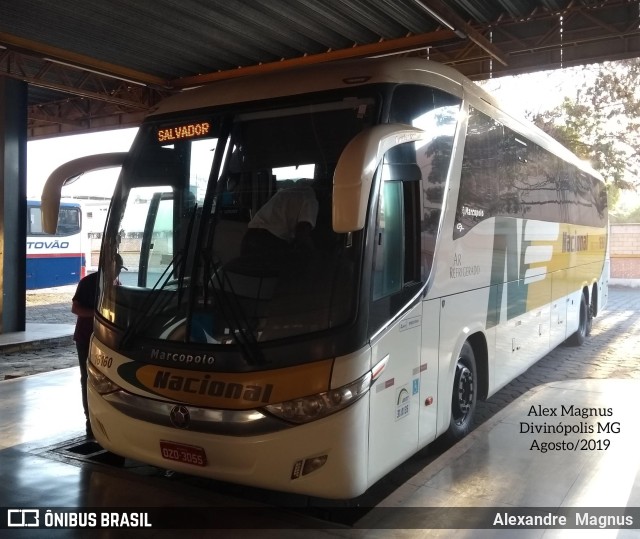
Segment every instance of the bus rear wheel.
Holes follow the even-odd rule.
[[[586,295],[582,293],[579,311],[579,323],[578,328],[575,333],[568,338],[567,343],[571,346],[580,346],[585,342],[586,338],[590,333],[592,325],[592,306],[588,303]]]
[[[465,342],[458,357],[455,370],[451,406],[451,416],[449,428],[445,436],[449,442],[455,442],[461,439],[469,433],[473,424],[477,400],[477,373],[474,353],[470,344]]]

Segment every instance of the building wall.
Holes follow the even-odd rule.
[[[640,223],[636,224],[610,224],[610,231],[611,278],[620,279],[640,279]]]

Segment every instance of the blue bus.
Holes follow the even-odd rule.
[[[85,274],[86,268],[86,255],[82,236],[83,224],[82,207],[78,202],[60,202],[58,225],[55,234],[48,234],[44,232],[42,224],[41,205],[39,200],[27,200],[26,274],[26,289],[37,289],[60,286],[77,283]]]

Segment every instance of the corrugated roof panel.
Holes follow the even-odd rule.
[[[256,3],[237,0],[156,0],[152,2],[70,0],[54,3],[47,0],[8,3],[0,22],[0,30],[9,33],[170,79],[184,75],[219,70],[311,54],[429,31],[437,26],[432,19],[411,0],[346,1],[342,0],[276,0],[266,3]],[[49,21],[35,36],[33,27],[34,9],[39,19]]]
[[[368,39],[364,42],[369,42],[377,37],[387,39],[404,36],[408,33],[407,28],[398,21],[391,17],[387,10],[385,5],[381,3],[357,0],[347,2],[339,0],[334,0],[327,3],[333,4],[336,11],[340,12],[345,20],[354,19],[359,21],[360,25],[368,31]],[[362,39],[359,43],[363,43]]]
[[[125,79],[149,84],[152,91],[166,94],[165,81],[285,60],[296,60],[307,56],[427,34],[439,28],[468,25],[477,32],[475,45],[465,38],[469,28],[457,32],[457,36],[435,34],[433,40],[409,40],[405,51],[423,47],[429,51],[426,56],[454,65],[472,77],[494,69],[491,61],[501,57],[509,63],[501,72],[521,72],[537,65],[556,66],[559,48],[574,44],[570,62],[577,63],[584,57],[602,58],[602,36],[606,37],[611,59],[634,55],[637,38],[630,30],[632,20],[637,17],[637,3],[621,0],[446,0],[273,0],[260,2],[240,0],[64,0],[0,0],[0,33],[12,38],[3,43],[19,53],[38,50],[41,43],[56,59]],[[46,52],[29,53],[37,66],[27,75],[56,83],[56,88],[74,94],[73,75],[56,72],[40,74],[37,69],[47,66],[37,56],[47,56]],[[562,43],[547,38],[542,46],[536,36],[544,38],[557,23],[557,17],[547,17],[560,12],[568,14]],[[0,71],[20,78],[20,74],[0,56]],[[95,90],[110,95],[111,79],[103,79],[104,83],[96,82]],[[382,54],[397,52],[396,48],[371,47]],[[452,12],[463,21],[445,25]],[[86,57],[86,62],[72,60],[75,54]],[[26,45],[15,45],[21,39],[26,40]],[[54,48],[62,49],[58,57]]]
[[[243,0],[159,0],[141,2],[128,0],[67,0],[60,2],[45,0],[1,0],[0,31],[26,38],[169,79],[181,76],[273,61],[391,39],[432,31],[439,25],[420,5],[420,0],[272,0],[268,2],[247,2]],[[569,0],[498,0],[491,2],[480,0],[451,0],[446,3],[466,21],[482,24],[499,20],[501,16],[526,17],[537,8],[556,10],[569,6]],[[580,0],[585,5],[593,5],[591,0]]]
[[[434,30],[440,26],[433,18],[429,16],[425,10],[419,7],[417,1],[409,2],[398,2],[394,0],[380,0],[381,7],[388,16],[404,26],[413,34],[419,34],[429,32]]]

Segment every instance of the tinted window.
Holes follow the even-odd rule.
[[[455,227],[453,233],[454,238],[460,237],[482,220],[496,216],[507,216],[546,221],[568,222],[588,226],[605,226],[607,204],[605,187],[600,181],[559,158],[550,152],[477,110],[470,108],[461,175]]]
[[[373,283],[373,301],[390,294],[400,291],[403,285],[404,267],[403,247],[404,243],[404,216],[402,182],[385,181],[389,165],[383,165],[383,181],[378,202],[376,225]]]
[[[79,207],[69,207],[61,206],[59,210],[58,219],[58,223],[56,235],[69,235],[79,233],[81,228],[81,213]],[[29,207],[28,212],[27,235],[44,235],[42,224],[42,216],[40,207]]]

